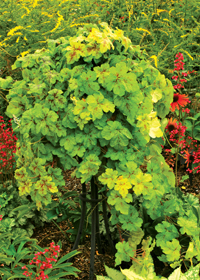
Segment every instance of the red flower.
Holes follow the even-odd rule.
[[[177,120],[176,119],[172,120],[172,117],[168,122],[167,126],[166,127],[166,131],[170,132],[168,133],[172,132],[172,131],[177,129],[178,125],[177,124]]]
[[[189,98],[188,100],[187,95],[181,94],[183,95],[176,93],[174,93],[173,102],[171,104],[171,110],[172,112],[175,111],[176,107],[179,111],[180,107],[184,107],[189,102]]]

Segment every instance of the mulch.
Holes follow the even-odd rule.
[[[30,238],[37,238],[39,247],[48,247],[51,242],[53,241],[57,244],[59,240],[62,242],[62,248],[60,253],[60,257],[61,257],[72,251],[73,244],[68,241],[63,234],[53,222],[49,223],[45,223],[44,227],[34,229],[34,233]],[[90,266],[90,248],[91,250],[90,236],[86,235],[84,239],[84,244],[79,245],[77,251],[80,251],[80,254],[76,255],[73,259],[73,266],[79,269],[81,272],[77,273],[79,277],[77,278],[73,276],[62,277],[68,279],[88,280],[89,276]],[[102,239],[102,246],[104,250],[104,254],[100,254],[96,244],[96,249],[94,271],[94,275],[102,275],[106,276],[104,265],[105,264],[110,267],[114,267],[115,262],[114,259],[114,255],[112,255],[110,248],[106,239]],[[82,186],[80,180],[76,178],[71,178],[72,169],[71,171],[64,172],[64,178],[66,183],[65,186],[66,191],[77,191],[78,194],[80,194],[82,190]],[[68,221],[61,221],[63,222],[57,223],[64,233],[70,229]],[[86,184],[88,191],[89,187],[89,184]]]

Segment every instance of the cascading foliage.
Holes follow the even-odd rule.
[[[158,258],[162,261],[170,263],[172,267],[176,267],[184,260],[194,260],[194,255],[200,261],[199,246],[199,227],[192,206],[176,195],[175,188],[175,177],[173,172],[166,163],[161,153],[161,147],[163,132],[166,125],[165,117],[168,113],[173,97],[173,86],[147,59],[147,54],[125,37],[122,30],[112,30],[106,22],[98,25],[89,24],[79,29],[76,36],[61,38],[57,40],[49,40],[47,49],[42,49],[17,60],[12,68],[22,68],[23,81],[14,81],[11,89],[7,97],[10,101],[7,111],[7,115],[12,118],[13,114],[21,120],[19,128],[13,121],[13,127],[18,138],[17,147],[17,168],[15,174],[19,187],[19,195],[30,195],[32,200],[36,202],[38,209],[50,203],[52,193],[58,192],[59,187],[65,186],[61,167],[65,170],[75,167],[74,175],[83,182],[89,182],[94,175],[101,190],[106,189],[111,212],[111,223],[121,229],[121,234],[128,231],[129,237],[127,241],[121,239],[117,246],[116,261],[117,265],[124,261],[136,260],[145,261],[145,248],[141,246],[149,235],[156,239],[152,246],[156,245]],[[137,248],[143,253],[139,254]],[[150,222],[146,222],[147,216]],[[148,230],[151,225],[152,231]]]

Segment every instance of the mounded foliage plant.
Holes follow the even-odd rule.
[[[149,63],[145,52],[140,50],[139,46],[134,46],[129,39],[125,37],[122,30],[112,30],[106,22],[96,25],[89,24],[80,29],[74,37],[67,37],[48,41],[48,48],[39,50],[22,58],[17,59],[13,67],[22,69],[23,80],[14,81],[8,95],[9,103],[7,114],[11,119],[14,115],[20,119],[20,124],[12,123],[18,139],[16,156],[17,160],[15,174],[19,187],[19,195],[29,195],[36,204],[38,209],[51,203],[52,194],[58,192],[65,184],[62,171],[75,167],[74,176],[81,179],[82,183],[90,181],[93,176],[101,191],[106,190],[111,213],[111,223],[119,226],[121,237],[120,242],[116,244],[116,266],[123,261],[149,262],[149,257],[145,259],[145,253],[151,248],[162,262],[168,263],[173,267],[180,265],[182,261],[189,260],[194,264],[196,260],[200,260],[199,247],[199,230],[196,217],[192,207],[197,202],[194,198],[191,204],[179,196],[175,187],[175,177],[173,172],[166,163],[161,153],[161,147],[163,131],[167,123],[165,117],[168,113],[173,97],[173,87],[170,81]],[[129,233],[127,240],[123,240],[124,232]]]

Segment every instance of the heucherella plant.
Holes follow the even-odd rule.
[[[146,217],[155,222],[152,226],[157,247],[161,247],[160,257],[162,261],[167,262],[175,266],[185,259],[191,259],[195,256],[200,257],[198,249],[199,239],[199,230],[196,217],[190,204],[184,207],[184,203],[177,195],[175,191],[175,177],[161,154],[161,147],[163,131],[167,123],[166,117],[173,99],[173,87],[170,81],[149,63],[146,52],[140,50],[139,46],[134,46],[129,38],[125,37],[122,30],[112,30],[106,22],[96,25],[89,24],[80,29],[74,37],[67,37],[56,40],[49,40],[47,49],[42,49],[17,60],[12,68],[22,68],[23,80],[15,81],[7,97],[10,101],[7,111],[9,117],[15,116],[21,120],[19,128],[13,121],[13,128],[18,139],[16,152],[17,158],[15,177],[19,185],[19,195],[29,195],[39,208],[51,202],[51,195],[57,192],[65,183],[63,178],[62,169],[66,170],[75,167],[74,176],[81,179],[82,183],[89,182],[93,176],[101,191],[106,191],[111,212],[111,223],[118,226],[121,239],[117,244],[116,265],[124,261],[136,260],[138,256],[138,247],[145,237],[149,236],[148,227],[150,223],[146,222]],[[189,242],[180,244],[181,236],[187,234]],[[130,236],[126,242],[122,237],[123,232],[128,232]]]
[[[174,271],[168,278],[159,276],[155,276],[157,275],[149,269],[147,270],[150,274],[142,275],[135,272],[134,268],[128,269],[121,269],[121,272],[115,269],[111,268],[110,268],[105,265],[105,269],[108,276],[97,276],[97,280],[116,280],[114,279],[123,280],[150,280],[148,279],[155,280],[182,280],[199,280],[199,273],[200,265],[195,266],[190,269],[185,273],[182,273],[180,267],[175,270]],[[151,265],[153,264],[152,262]]]

